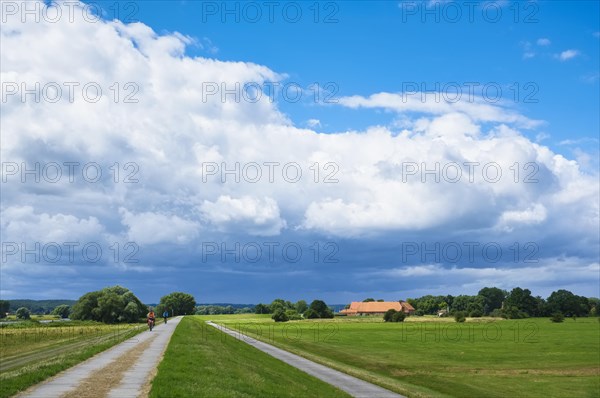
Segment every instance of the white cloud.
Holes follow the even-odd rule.
[[[215,54],[218,53],[219,49],[212,42],[209,38],[205,37],[204,36],[201,40],[197,40],[196,42],[199,47],[205,50],[211,54]]]
[[[206,82],[235,87],[236,83],[276,81],[285,75],[258,64],[185,56],[185,50],[194,40],[180,34],[158,34],[142,23],[101,22],[90,24],[80,17],[74,22],[22,24],[17,17],[2,25],[2,81],[27,82],[98,82],[106,94],[97,104],[83,101],[79,92],[75,101],[24,103],[15,95],[3,104],[3,161],[27,162],[56,161],[100,162],[105,176],[98,182],[20,184],[18,176],[3,185],[2,236],[63,239],[122,234],[141,245],[192,244],[206,234],[273,236],[288,233],[358,237],[403,231],[492,231],[503,220],[516,230],[526,224],[529,233],[562,232],[567,246],[578,247],[581,236],[595,237],[599,220],[597,175],[586,175],[576,161],[564,158],[523,135],[519,130],[541,125],[502,103],[492,104],[477,97],[472,101],[421,100],[419,92],[404,99],[402,94],[385,92],[340,98],[340,105],[351,109],[364,108],[389,111],[398,122],[394,127],[374,126],[362,130],[319,135],[309,128],[296,127],[266,96],[257,102],[224,100],[218,95],[206,96]],[[279,162],[272,182],[268,181],[263,167],[263,180],[257,183],[209,174],[202,168],[207,162],[231,169],[250,163]],[[402,166],[411,163],[441,170],[452,161],[461,165],[462,178],[457,182],[421,182],[422,172],[403,181]],[[530,162],[539,166],[537,184],[515,183],[511,165],[522,167]],[[136,83],[138,103],[114,102],[110,88],[117,81],[122,89],[121,98],[131,91],[123,90],[126,82]],[[503,170],[502,180],[493,183],[483,180],[481,165],[495,161]],[[282,164],[300,164],[303,178],[293,184],[282,179]],[[138,165],[137,183],[122,183],[126,163]],[[469,181],[466,162],[479,162],[474,182]],[[119,162],[120,182],[114,183],[112,164]],[[324,182],[331,175],[337,182]]]
[[[351,108],[381,108],[400,113],[411,112],[438,115],[450,113],[463,113],[478,122],[490,122],[513,123],[525,128],[531,128],[541,125],[540,121],[532,120],[510,109],[496,105],[480,97],[470,95],[468,89],[465,87],[460,90],[461,100],[454,102],[454,94],[448,93],[427,93],[423,92],[409,93],[389,93],[385,92],[374,94],[368,97],[358,96],[341,97],[338,104]]]
[[[536,42],[538,46],[549,46],[551,43],[550,39],[546,38],[539,38]]]
[[[555,56],[561,61],[566,61],[574,58],[580,55],[580,51],[573,49],[563,51]]]
[[[542,132],[537,134],[536,135],[535,140],[538,144],[539,143],[550,138],[550,135],[546,133]]]
[[[547,211],[545,206],[537,203],[532,206],[526,209],[522,210],[514,210],[506,211],[501,215],[500,220],[501,225],[508,226],[512,224],[538,224],[546,220],[547,216]]]
[[[242,230],[252,235],[263,236],[268,236],[279,235],[282,229],[286,227],[286,222],[280,216],[280,211],[276,201],[271,198],[267,197],[261,199],[245,196],[236,199],[226,195],[220,197],[214,202],[206,200],[200,207],[203,217],[217,227],[221,231],[235,232],[237,230]]]
[[[42,244],[54,242],[60,245],[66,242],[93,242],[100,238],[104,232],[104,228],[96,217],[78,218],[69,214],[60,213],[50,214],[46,212],[38,212],[31,206],[23,206],[15,205],[4,209],[1,213],[3,236],[3,241],[10,241],[20,243],[38,242]]]
[[[4,143],[5,158],[30,161],[44,157],[85,162],[106,158],[106,164],[133,162],[139,166],[139,184],[114,184],[109,180],[93,185],[64,187],[63,198],[52,206],[69,203],[75,213],[85,214],[92,208],[125,207],[128,233],[143,242],[184,242],[194,238],[201,222],[222,232],[274,235],[289,227],[352,236],[380,231],[435,228],[462,219],[468,220],[499,197],[512,199],[496,205],[489,227],[493,227],[502,213],[515,207],[510,203],[536,199],[534,187],[504,181],[493,185],[479,179],[475,184],[467,183],[466,173],[459,183],[426,184],[402,181],[397,173],[403,162],[428,162],[427,167],[450,162],[498,162],[507,176],[512,163],[537,162],[552,174],[557,172],[548,149],[526,139],[515,128],[532,128],[541,124],[509,108],[476,97],[455,102],[445,101],[443,96],[414,94],[380,93],[340,98],[341,107],[386,109],[404,119],[400,133],[381,126],[362,131],[326,135],[293,126],[267,97],[255,103],[244,101],[223,101],[220,95],[204,97],[202,81],[233,87],[240,82],[263,82],[284,76],[261,65],[185,57],[185,48],[193,40],[180,34],[159,35],[141,23],[125,25],[119,22],[38,24],[29,27],[11,22],[7,25],[20,35],[4,35],[3,46],[15,50],[3,54],[3,80],[65,81],[98,81],[106,88],[117,82],[135,82],[139,88],[139,104],[115,103],[108,98],[93,104],[82,101],[24,105],[14,97],[8,101],[3,126],[9,133]],[[235,182],[207,174],[203,165],[210,163],[230,169],[252,162],[299,163],[303,170],[302,180],[293,184],[282,181],[280,167],[274,183]],[[62,46],[61,53],[75,58],[69,63],[53,62],[56,44]],[[323,168],[328,162],[337,167],[337,183],[322,182],[330,171]],[[120,222],[108,213],[98,218],[100,224]],[[164,233],[162,223],[175,225],[179,229]],[[164,209],[165,203],[174,208],[171,212],[151,211],[146,209]],[[102,36],[104,51],[91,44]],[[23,51],[25,40],[37,57],[31,60],[30,51]],[[17,202],[20,194],[7,185],[7,189]],[[43,209],[49,203],[41,200],[31,206]],[[318,162],[320,173],[315,184],[314,167]],[[50,46],[36,37],[51,37]],[[584,179],[574,171],[569,178]],[[43,140],[44,146],[31,145]]]
[[[587,143],[596,143],[596,144],[600,141],[596,138],[588,137],[583,137],[585,138],[574,139],[576,140],[570,139],[562,140],[557,144],[560,145],[577,145]]]
[[[573,149],[573,153],[578,164],[581,165],[582,169],[598,169],[598,151],[596,150],[595,156],[585,151],[580,148]]]
[[[376,276],[401,280],[410,280],[414,281],[420,278],[436,279],[442,281],[452,281],[452,285],[460,292],[475,289],[474,293],[484,286],[494,286],[510,290],[516,286],[527,287],[534,291],[544,290],[544,294],[548,295],[553,289],[547,286],[564,286],[568,283],[575,283],[587,280],[596,280],[600,270],[600,262],[585,262],[575,258],[550,258],[535,264],[517,267],[456,267],[446,268],[438,264],[430,264],[400,267],[369,273],[369,276]]]
[[[528,41],[522,41],[518,43],[520,44],[519,45],[523,50],[523,54],[522,58],[525,59],[530,59],[535,57],[536,56],[536,52],[532,50],[532,43]]]
[[[306,122],[308,127],[313,128],[317,127],[321,127],[321,123],[320,120],[316,119],[310,119]]]
[[[124,208],[120,208],[119,212],[122,218],[122,224],[128,227],[127,233],[129,240],[140,245],[151,245],[163,243],[186,244],[198,236],[199,225],[195,222],[183,219],[176,215],[169,215],[151,212],[133,213]]]

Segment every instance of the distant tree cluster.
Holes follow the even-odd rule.
[[[7,314],[10,310],[10,302],[5,300],[0,300],[0,319],[5,318]]]
[[[21,307],[17,309],[15,313],[17,319],[26,320],[30,319],[31,315],[30,310],[26,307]]]
[[[12,306],[16,303],[26,304],[17,309],[15,313],[18,319],[30,319],[32,313],[31,306],[44,314],[50,314],[75,320],[91,320],[110,324],[124,322],[133,323],[144,319],[149,309],[127,288],[119,286],[113,286],[97,291],[89,292],[80,297],[78,301],[66,300],[18,300],[8,301],[0,300],[0,318],[5,316]],[[161,317],[166,310],[170,316],[196,314],[196,302],[192,295],[181,292],[174,292],[160,298],[160,302],[154,310],[158,317]],[[248,307],[242,310],[232,310],[230,307],[208,309],[208,313],[229,313],[252,312],[252,308]],[[72,307],[69,303],[73,303]]]
[[[305,300],[300,300],[295,303],[281,299],[276,299],[270,304],[259,303],[254,308],[256,314],[273,314],[272,317],[276,322],[285,322],[289,320],[311,319],[322,318],[333,318],[333,312],[323,300],[313,300],[309,306]]]
[[[319,300],[315,300],[311,302],[311,303],[307,311],[304,312],[304,317],[309,319],[322,318],[334,318],[333,312],[326,304],[324,301]]]
[[[194,297],[189,294],[181,292],[174,292],[160,298],[160,303],[156,306],[155,313],[160,317],[166,310],[170,316],[189,315],[196,313],[196,302]]]
[[[379,302],[383,302],[385,301],[384,299],[380,299],[376,300],[373,298],[367,298],[362,301],[364,302],[375,302],[375,301]]]
[[[216,305],[201,305],[196,307],[195,314],[200,315],[210,315],[231,314],[235,314],[254,313],[254,309],[250,307],[235,308],[231,305],[224,306]]]
[[[85,294],[73,305],[70,317],[75,320],[92,320],[107,323],[136,322],[145,316],[147,309],[145,305],[128,289],[120,286],[108,287],[98,291],[90,292]]]
[[[597,316],[600,302],[597,298],[589,298],[578,296],[567,290],[559,290],[554,292],[545,300],[539,296],[533,297],[530,290],[517,287],[509,292],[495,287],[485,287],[474,296],[467,295],[451,296],[437,296],[427,295],[420,298],[407,300],[415,309],[415,315],[437,314],[446,311],[451,315],[461,315],[473,317],[490,316],[495,316],[513,319],[532,317],[544,317],[559,313],[565,316]]]
[[[267,314],[271,313],[271,311],[270,306],[262,303],[260,303],[255,306],[255,313],[258,314]]]
[[[54,309],[58,306],[62,305],[66,305],[71,306],[75,304],[76,300],[39,300],[19,299],[14,300],[10,300],[10,302],[7,301],[9,307],[4,311],[0,310],[0,313],[5,312],[15,312],[19,308],[23,307],[28,308],[31,314],[40,315],[46,315],[51,314]]]
[[[69,305],[63,304],[54,308],[51,314],[59,316],[64,319],[69,317],[69,316],[71,312],[71,308]]]

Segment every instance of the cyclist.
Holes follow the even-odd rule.
[[[153,327],[154,326],[155,320],[155,314],[153,310],[154,309],[150,309],[150,311],[147,315],[147,321],[150,325],[151,322]],[[150,330],[152,330],[152,327],[150,327]]]
[[[164,323],[167,324],[168,315],[169,315],[167,310],[166,309],[163,313]]]

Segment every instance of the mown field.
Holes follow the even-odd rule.
[[[292,352],[411,397],[434,397],[443,396],[466,397],[600,397],[600,323],[597,318],[566,319],[564,323],[552,323],[546,317],[520,320],[480,319],[468,319],[466,323],[459,324],[448,318],[443,319],[410,317],[405,323],[385,323],[379,318],[338,318],[331,320],[309,320],[275,323],[264,315],[226,315],[222,316],[200,316],[200,320],[210,320],[273,344]]]
[[[163,359],[158,368],[158,372],[152,383],[151,398],[201,397],[222,398],[227,397],[296,397],[300,398],[313,397],[349,397],[345,393],[230,336],[204,324],[203,320],[198,316],[187,316],[181,321],[172,337]]]
[[[93,322],[55,322],[44,324],[34,322],[26,322],[0,325],[0,398],[9,397],[20,391],[80,362],[146,329],[145,324],[131,324],[109,325]]]

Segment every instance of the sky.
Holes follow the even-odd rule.
[[[485,286],[528,288],[542,298],[561,288],[586,296],[600,296],[600,204],[599,163],[600,5],[594,1],[510,2],[506,1],[262,2],[157,1],[39,2],[2,1],[0,10],[1,150],[1,239],[0,296],[4,299],[75,299],[87,292],[120,283],[147,303],[173,291],[188,291],[200,302],[258,303],[280,298],[345,303],[371,297],[394,300],[431,294],[475,294]]]

